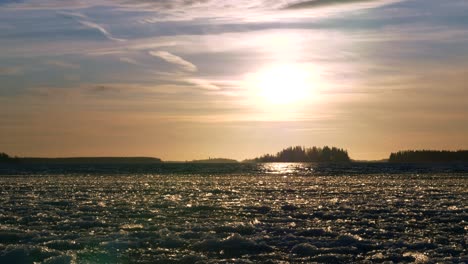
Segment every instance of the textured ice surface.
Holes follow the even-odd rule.
[[[281,263],[296,262],[347,263],[415,262],[420,263],[467,263],[468,177],[462,174],[438,174],[416,175],[412,174],[333,176],[281,175],[264,173],[250,176],[234,175],[122,175],[114,176],[82,175],[0,176],[0,263],[233,263]]]

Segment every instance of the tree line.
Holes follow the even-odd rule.
[[[256,158],[251,161],[256,162],[349,162],[350,160],[348,153],[346,150],[340,148],[324,146],[323,148],[317,147],[308,148],[300,146],[293,147],[289,147],[282,150],[274,155],[267,154]]]
[[[0,163],[10,163],[33,164],[115,164],[147,164],[160,163],[163,161],[159,158],[147,157],[86,157],[64,158],[27,158],[12,157],[5,153],[0,152]]]
[[[409,150],[407,151],[400,151],[395,153],[391,153],[389,160],[391,162],[418,163],[431,162],[468,162],[468,150],[452,151],[447,151],[425,150]]]
[[[18,162],[19,160],[19,158],[17,157],[12,157],[5,153],[1,152],[0,153],[0,163],[5,163]]]

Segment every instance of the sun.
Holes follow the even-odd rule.
[[[301,67],[300,65],[290,64],[286,64],[282,65],[276,65],[265,69],[256,74],[255,83],[259,95],[268,102],[274,104],[291,104],[299,101],[307,97],[312,87],[312,83],[310,74],[305,67]]]

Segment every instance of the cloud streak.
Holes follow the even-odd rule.
[[[90,28],[95,29],[102,33],[104,36],[110,40],[117,41],[125,41],[125,39],[117,38],[113,37],[111,33],[108,31],[102,26],[96,23],[90,21],[82,20],[78,20],[78,22],[82,25]]]
[[[198,70],[196,65],[192,64],[191,62],[187,61],[180,57],[166,51],[151,51],[148,53],[152,56],[157,57],[169,63],[180,66],[182,69],[188,72],[195,72]]]
[[[331,6],[338,5],[342,5],[359,3],[374,2],[378,2],[380,1],[372,0],[312,0],[308,1],[301,1],[286,5],[283,9],[298,9],[315,8]]]
[[[387,5],[391,4],[406,1],[404,0],[311,0],[305,1],[301,0],[299,1],[290,2],[287,4],[282,6],[278,11],[287,12],[292,12],[298,14],[303,13],[310,14],[310,12],[314,12],[314,14],[332,14],[357,10],[366,9],[376,8]]]
[[[205,18],[214,21],[262,21],[267,20],[272,21],[276,21],[285,17],[310,17],[310,14],[304,14],[304,10],[322,7],[332,7],[326,12],[314,13],[314,16],[323,15],[327,15],[329,12],[353,10],[363,8],[371,8],[395,2],[400,2],[405,0],[289,0],[278,1],[266,0],[238,0],[234,1],[216,0],[105,0],[85,1],[71,0],[67,1],[53,0],[45,0],[40,3],[34,1],[18,3],[11,3],[6,5],[8,9],[19,10],[32,10],[36,9],[45,10],[61,9],[78,10],[100,6],[105,7],[119,8],[119,10],[138,11],[151,11],[156,12],[156,16],[143,19],[143,21],[187,21],[199,18]],[[104,34],[108,34],[97,27],[93,26]],[[71,14],[67,12],[60,12],[67,16]]]
[[[221,89],[217,86],[213,84],[207,80],[201,79],[188,79],[187,82],[188,82],[195,85],[199,88],[204,90],[215,91],[219,90]]]
[[[45,62],[45,64],[52,66],[59,67],[57,68],[72,69],[79,69],[80,67],[80,65],[66,62],[62,61],[54,60],[50,60]]]
[[[125,39],[117,38],[112,35],[105,27],[101,25],[91,21],[89,19],[86,15],[76,12],[72,12],[60,11],[62,12],[57,12],[57,14],[64,16],[62,17],[71,18],[75,20],[83,26],[99,31],[103,36],[110,40],[117,41],[126,41]]]

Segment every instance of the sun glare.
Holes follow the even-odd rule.
[[[256,76],[254,83],[260,96],[270,103],[277,104],[287,104],[294,103],[308,96],[312,87],[312,83],[310,74],[305,68],[298,65],[291,64],[289,65],[279,65],[267,68],[259,72]]]

